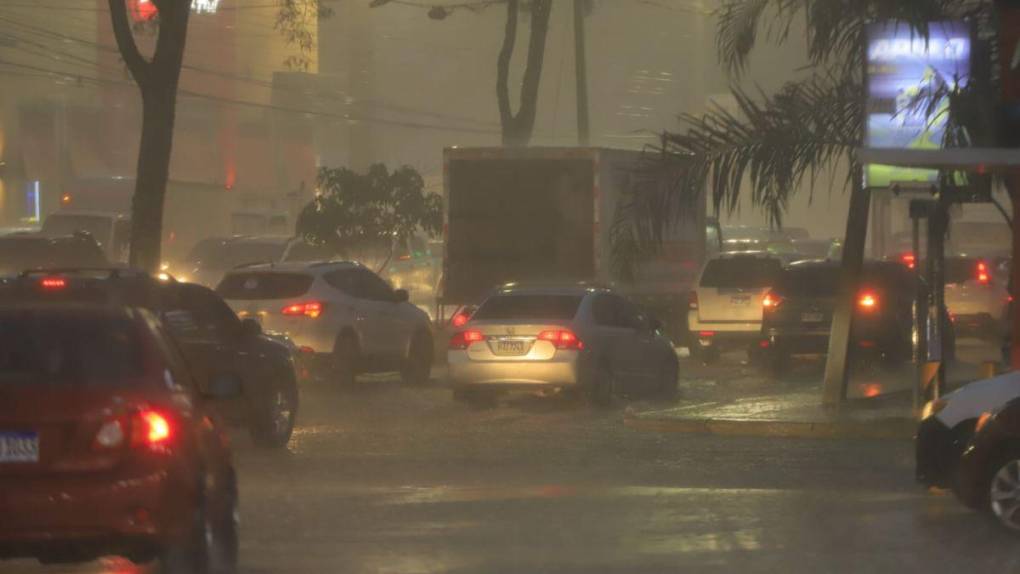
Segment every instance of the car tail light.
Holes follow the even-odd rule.
[[[164,447],[173,437],[173,427],[169,419],[164,415],[154,410],[144,409],[133,414],[130,418],[108,420],[102,425],[96,434],[93,443],[93,448],[97,450],[110,450],[122,447],[129,439],[129,443],[132,448],[150,449]]]
[[[288,305],[281,310],[282,314],[288,316],[303,316],[311,318],[316,318],[320,316],[324,310],[325,304],[318,301],[309,301]]]
[[[977,264],[977,279],[979,283],[986,285],[990,282],[991,276],[987,264],[983,261],[979,261]]]
[[[136,447],[160,447],[169,442],[173,436],[173,429],[168,418],[155,410],[141,410],[132,418],[131,433],[131,446]]]
[[[699,304],[698,295],[696,291],[690,291],[688,298],[689,309],[696,310],[699,308]]]
[[[916,257],[914,253],[910,252],[905,253],[901,254],[900,259],[901,263],[909,269],[915,269],[916,265]]]
[[[454,350],[465,350],[472,344],[476,342],[480,342],[485,340],[485,336],[480,331],[474,330],[468,330],[455,333],[451,338],[449,344],[449,349]]]
[[[473,314],[471,310],[466,308],[464,308],[457,311],[451,318],[450,322],[453,327],[458,328],[465,326],[468,322]]]
[[[41,287],[46,290],[60,290],[66,288],[67,284],[65,278],[61,277],[43,277],[40,282]]]
[[[713,331],[700,331],[698,334],[700,339],[708,339],[712,338],[717,334]]]
[[[557,350],[581,350],[585,347],[583,343],[571,330],[550,330],[539,333],[537,339],[543,341],[552,342]]]
[[[873,292],[869,291],[861,292],[858,297],[857,304],[858,308],[863,311],[874,311],[878,306],[878,296]]]
[[[783,300],[780,296],[772,292],[769,292],[763,297],[762,302],[762,306],[764,310],[769,311],[774,310],[780,306]]]

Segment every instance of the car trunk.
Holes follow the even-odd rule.
[[[0,387],[0,395],[5,407],[0,414],[0,437],[5,437],[0,454],[0,477],[38,476],[106,471],[118,465],[128,453],[127,446],[105,450],[93,448],[96,436],[103,424],[127,413],[130,405],[139,403],[138,397],[115,392],[108,388],[69,388],[64,385],[42,385],[30,386],[19,384]],[[37,441],[37,457],[28,456],[24,448],[13,451],[11,437]],[[129,441],[125,435],[124,446]]]
[[[540,333],[570,331],[569,322],[558,322],[526,320],[518,321],[472,322],[468,330],[479,331],[485,339],[470,345],[467,350],[469,356],[472,360],[481,361],[529,360],[550,360],[556,355],[556,348],[551,342],[538,340]]]
[[[769,289],[761,288],[703,288],[697,290],[699,306],[698,312],[699,320],[707,322],[719,321],[734,322],[749,322],[762,321],[762,299]]]

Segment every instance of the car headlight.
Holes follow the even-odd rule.
[[[925,404],[921,414],[921,419],[924,420],[936,415],[948,406],[948,402],[942,399],[935,399]]]

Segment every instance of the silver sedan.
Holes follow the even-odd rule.
[[[616,396],[649,395],[667,397],[675,393],[678,374],[678,361],[672,345],[659,331],[659,323],[643,314],[637,306],[612,290],[582,285],[559,287],[520,286],[511,284],[499,289],[483,302],[468,322],[451,337],[448,350],[449,373],[456,398],[468,400],[489,397],[498,392],[512,390],[564,390],[582,393],[598,404],[608,404]]]

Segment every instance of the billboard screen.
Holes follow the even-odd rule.
[[[948,116],[948,97],[933,102],[930,96],[966,86],[970,72],[971,50],[971,31],[967,24],[960,22],[938,22],[930,24],[930,34],[926,37],[907,24],[896,21],[870,24],[867,31],[866,76],[867,93],[865,146],[870,148],[917,149],[937,149],[942,147]],[[866,186],[873,188],[889,187],[894,184],[937,183],[937,171],[878,165],[868,165],[866,171]]]

